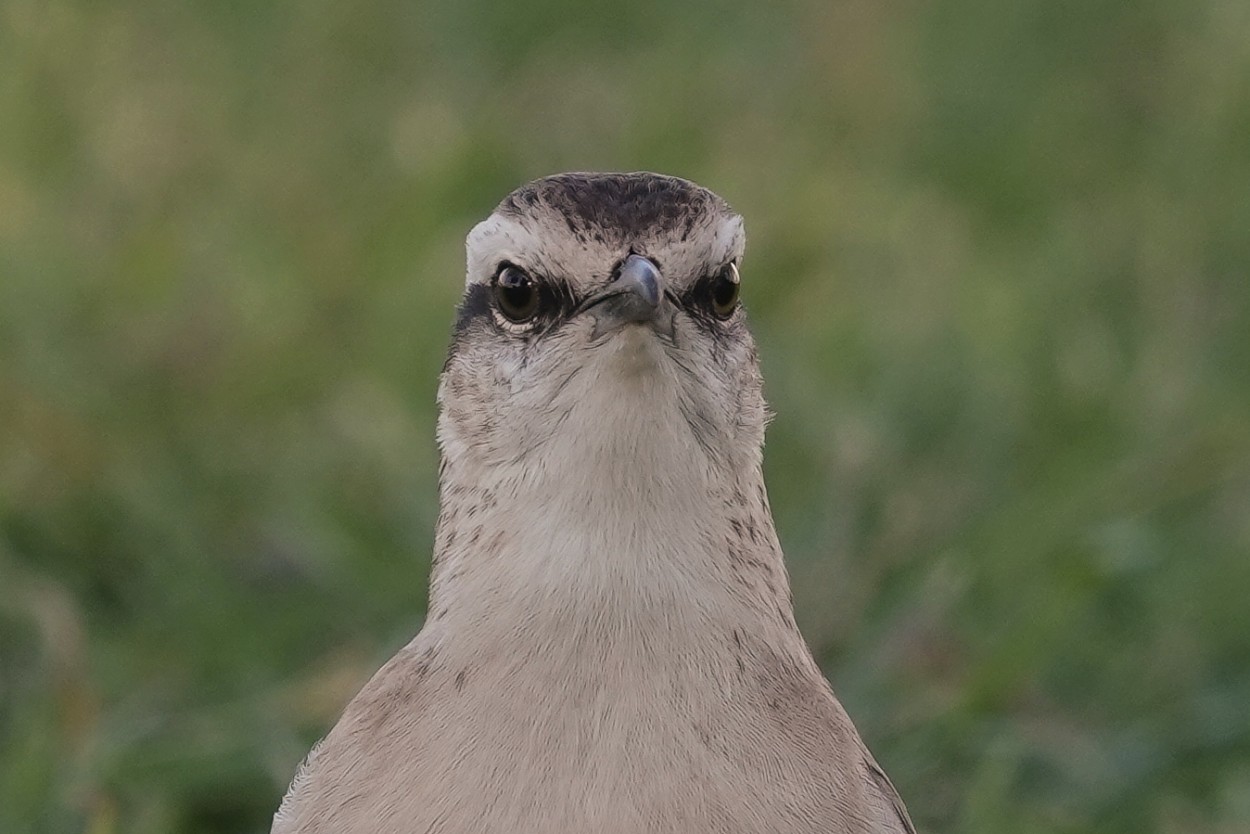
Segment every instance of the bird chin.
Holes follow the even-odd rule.
[[[671,311],[661,310],[658,314],[647,318],[624,318],[606,311],[602,314],[594,316],[594,324],[591,333],[592,342],[614,339],[618,334],[634,332],[654,336],[658,335],[671,341],[674,337],[675,318]]]
[[[621,324],[603,334],[600,342],[593,347],[602,357],[602,370],[607,373],[618,375],[627,380],[654,374],[659,364],[666,358],[664,347],[652,322],[630,322]]]

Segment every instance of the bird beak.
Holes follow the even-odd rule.
[[[587,298],[580,306],[579,312],[592,311],[596,321],[593,337],[597,338],[627,323],[645,323],[657,321],[664,296],[664,283],[662,275],[653,260],[634,254],[628,256],[619,266],[616,279],[601,291]]]

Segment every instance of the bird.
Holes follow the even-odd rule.
[[[740,298],[744,231],[743,218],[713,192],[680,177],[637,172],[556,174],[520,186],[468,234],[466,282],[438,389],[439,502],[426,618],[418,634],[371,678],[299,767],[273,821],[272,834],[514,834],[562,832],[593,834],[915,834],[906,808],[835,696],[799,630],[762,471],[764,436],[771,413],[764,399],[757,351]]]

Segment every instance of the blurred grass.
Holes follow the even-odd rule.
[[[1054,0],[671,5],[662,3],[172,3],[8,0],[0,9],[0,832],[262,832],[297,761],[376,665],[420,627],[435,501],[434,388],[461,279],[463,233],[517,183],[561,169],[653,169],[688,176],[717,190],[746,215],[751,242],[744,272],[776,419],[767,468],[803,630],[923,829],[935,832],[1241,832],[1250,829],[1250,34],[1250,6],[1228,0]]]

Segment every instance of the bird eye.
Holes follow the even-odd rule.
[[[540,306],[540,293],[537,284],[524,270],[512,265],[504,265],[496,275],[493,287],[497,307],[506,318],[515,323],[523,323],[533,318]]]
[[[718,318],[724,320],[729,318],[737,308],[738,304],[740,288],[740,277],[735,264],[731,261],[721,269],[713,279],[710,288],[710,297],[712,313]]]

